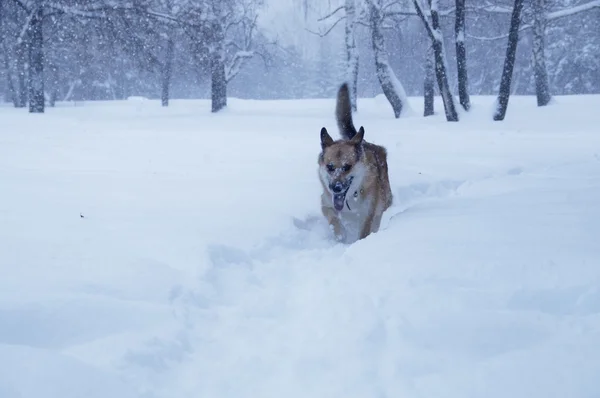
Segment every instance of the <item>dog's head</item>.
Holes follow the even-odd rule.
[[[361,177],[362,171],[359,163],[363,153],[362,145],[364,136],[364,130],[363,126],[351,140],[342,140],[334,141],[324,126],[321,131],[321,143],[322,151],[319,157],[320,174],[328,190],[332,193],[333,199],[333,204],[336,210],[341,211],[344,205],[346,196],[351,185],[355,178]]]

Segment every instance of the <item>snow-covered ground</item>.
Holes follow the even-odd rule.
[[[355,122],[366,127],[366,139],[387,146],[395,205],[387,212],[380,232],[350,246],[332,243],[320,215],[317,170],[320,127],[337,132],[333,118],[334,100],[246,101],[231,99],[228,110],[213,116],[206,101],[175,101],[165,110],[156,100],[63,104],[38,116],[3,105],[0,109],[0,398],[188,398],[305,398],[600,397],[600,96],[556,97],[551,107],[537,108],[533,97],[511,97],[506,121],[491,121],[493,97],[473,97],[474,109],[458,123],[446,123],[439,101],[435,118],[421,118],[421,98],[412,98],[413,115],[396,120],[384,98],[360,99]]]

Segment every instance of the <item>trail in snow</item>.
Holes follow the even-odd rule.
[[[597,269],[587,269],[589,280],[581,284],[583,274],[569,276],[571,261],[584,265],[598,256],[599,250],[577,256],[572,253],[556,262],[529,256],[530,262],[521,264],[508,250],[496,252],[476,246],[487,241],[480,230],[456,249],[444,234],[423,235],[429,228],[416,228],[418,239],[410,239],[410,234],[382,237],[389,228],[404,222],[403,217],[418,224],[431,218],[428,212],[440,218],[459,217],[466,211],[482,212],[480,219],[468,222],[506,230],[495,235],[494,245],[510,245],[513,239],[534,246],[538,238],[499,222],[492,213],[515,197],[524,204],[510,207],[515,216],[534,220],[547,214],[536,212],[514,186],[531,186],[531,174],[512,167],[501,177],[462,182],[450,181],[401,188],[406,205],[377,236],[350,246],[327,241],[325,224],[313,215],[307,216],[308,229],[294,229],[268,240],[249,251],[223,245],[208,247],[211,268],[190,291],[181,290],[176,300],[188,328],[189,344],[207,355],[193,355],[177,369],[174,383],[189,394],[248,395],[250,391],[261,396],[342,394],[353,397],[404,394],[411,396],[466,393],[525,396],[542,388],[584,396],[595,390],[593,373],[600,361],[584,355],[569,383],[564,377],[534,388],[519,380],[524,371],[540,383],[547,373],[563,374],[567,371],[560,362],[550,365],[537,360],[561,353],[561,348],[600,353],[590,334],[581,339],[581,326],[587,324],[600,332],[596,320],[600,314],[600,279]],[[592,186],[590,191],[574,192],[567,183],[557,192],[546,192],[546,200],[554,201],[565,194],[596,199],[600,193],[600,185]],[[592,181],[600,182],[600,172],[593,162],[558,168],[559,173],[585,172]],[[482,185],[504,181],[510,188],[498,194],[498,200],[481,200]],[[580,198],[570,203],[558,202],[557,213],[579,212]],[[438,275],[435,259],[441,254],[448,269]],[[502,368],[505,374],[495,379],[480,370]],[[228,379],[230,369],[243,376],[233,386]],[[600,210],[589,208],[581,212],[600,220]],[[556,278],[561,278],[570,287],[555,289]],[[375,254],[392,247],[396,249],[392,256]],[[202,380],[192,379],[195,371],[209,376]],[[585,319],[583,324],[573,325],[570,317]],[[469,375],[480,374],[482,381],[475,384]],[[428,243],[441,250],[432,257]],[[532,198],[537,188],[546,191],[548,182],[531,190]],[[512,371],[505,366],[529,363]],[[514,275],[532,275],[515,282]],[[301,392],[290,386],[305,385]],[[562,254],[559,242],[554,255]],[[551,258],[552,248],[543,248]],[[526,181],[517,183],[523,173]]]

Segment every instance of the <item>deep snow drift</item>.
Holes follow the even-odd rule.
[[[436,117],[421,118],[422,99],[411,98],[412,115],[396,120],[384,98],[359,99],[355,123],[366,127],[366,139],[387,146],[395,204],[385,215],[380,232],[349,246],[332,243],[319,213],[319,183],[316,175],[320,127],[336,132],[333,99],[296,101],[231,101],[224,113],[212,115],[207,101],[175,101],[165,110],[154,100],[59,105],[42,116],[0,106],[0,398],[142,397],[147,398],[450,397],[599,397],[600,384],[600,96],[557,97],[549,108],[537,108],[533,97],[512,97],[505,122],[492,122],[493,97],[473,97],[473,110],[458,123],[446,123],[438,97]]]

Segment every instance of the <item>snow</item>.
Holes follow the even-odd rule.
[[[320,186],[316,175],[320,128],[326,126],[335,133],[334,100],[254,101],[231,98],[226,112],[211,114],[209,101],[174,101],[164,110],[157,100],[91,102],[75,107],[63,102],[39,115],[0,105],[0,393],[3,398],[106,397],[398,397],[595,397],[599,395],[600,349],[600,175],[599,96],[557,96],[549,107],[537,108],[534,97],[513,96],[504,122],[490,120],[495,97],[472,97],[472,111],[463,114],[459,123],[445,123],[440,97],[436,97],[436,116],[422,118],[422,98],[409,98],[414,114],[398,119],[374,99],[361,98],[355,124],[365,126],[367,140],[387,146],[394,205],[385,215],[380,232],[349,246],[333,243],[319,214]]]
[[[401,101],[403,105],[402,115],[410,114],[414,112],[413,111],[410,105],[410,101],[408,101],[408,97],[404,88],[404,87],[396,75],[387,60],[380,62],[386,67],[389,72],[388,75],[389,81],[390,81],[394,91]]]
[[[571,16],[582,12],[586,12],[591,10],[595,8],[600,8],[600,0],[593,0],[586,3],[576,6],[569,7],[564,9],[552,12],[547,14],[546,20],[550,21]]]

